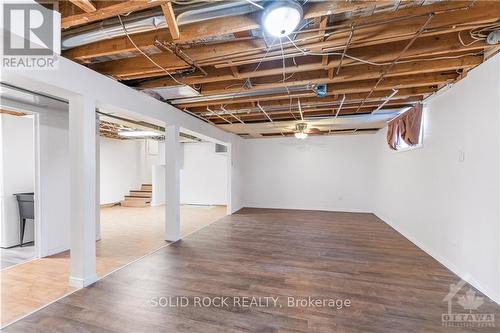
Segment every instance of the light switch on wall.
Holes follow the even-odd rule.
[[[459,150],[458,161],[460,162],[464,162],[465,158],[465,152],[463,150]]]

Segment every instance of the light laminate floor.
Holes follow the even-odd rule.
[[[496,316],[495,327],[442,327],[442,317],[449,309],[443,299],[448,294],[450,284],[459,282],[459,278],[372,214],[362,214],[308,211],[244,209],[209,226],[136,262],[8,327],[5,332],[191,332],[342,332],[355,333],[378,332],[384,333],[499,332],[500,307],[476,291],[474,297],[466,294],[471,286],[465,285],[452,299],[453,313],[492,314]],[[350,306],[339,307],[302,305],[302,300],[310,297],[321,300],[350,300]],[[229,297],[227,306],[218,302],[208,306],[196,306],[195,297]],[[187,306],[176,306],[175,296],[187,297]],[[260,301],[245,304],[241,302],[242,297],[261,297]],[[162,297],[172,297],[174,307],[158,300]],[[278,298],[277,306],[263,301],[264,297]],[[288,297],[293,297],[293,304],[289,304]],[[241,303],[233,303],[238,297]]]
[[[140,208],[115,206],[101,209],[101,240],[96,243],[97,264],[97,273],[99,277],[104,275],[166,244],[164,240],[164,206]],[[57,255],[43,258],[2,270],[0,274],[1,282],[1,316],[0,321],[2,326],[74,290],[68,286],[69,272],[69,250]],[[181,234],[184,236],[217,220],[226,215],[226,206],[193,206],[183,205],[181,209]]]

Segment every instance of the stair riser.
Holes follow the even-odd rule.
[[[143,202],[147,203],[151,201],[151,198],[138,197],[134,197],[126,196],[124,199],[124,201],[136,201]]]
[[[152,193],[150,192],[144,192],[130,191],[130,196],[141,197],[146,198],[150,198],[152,197]]]
[[[151,205],[148,203],[141,202],[139,201],[121,201],[121,206],[126,207],[148,207]]]

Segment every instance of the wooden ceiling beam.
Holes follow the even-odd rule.
[[[358,106],[350,108],[342,109],[338,116],[369,114],[375,110],[379,105],[375,105],[370,107],[370,106],[361,108],[357,113],[356,110]],[[303,111],[303,115],[305,118],[320,117],[329,117],[333,118],[335,116],[334,112],[331,108],[330,110],[317,110]],[[273,122],[287,121],[292,120],[296,120],[290,112],[281,112],[274,114],[275,113],[269,114],[272,116]],[[262,114],[255,114],[250,117],[240,117],[246,123],[264,122],[267,118]],[[408,103],[406,104],[403,103],[399,104],[394,104],[384,109],[391,109],[410,107],[414,105],[414,103]],[[213,117],[208,117],[206,118],[218,125],[227,123]],[[298,118],[298,112],[295,112],[296,118]],[[238,116],[242,116],[240,113]]]
[[[207,76],[189,77],[183,78],[183,83],[188,84],[203,84],[217,82],[225,82],[226,85],[236,82],[235,79],[244,80],[248,78],[256,78],[261,77],[295,73],[305,73],[323,70],[323,63],[314,63],[288,67],[284,70],[280,67],[249,72],[242,72],[238,71],[236,77],[234,72],[231,74],[221,74],[220,71],[214,71]],[[441,71],[472,67],[478,65],[483,61],[482,56],[467,56],[455,59],[445,59],[429,61],[419,61],[418,59],[405,64],[399,64],[395,70],[391,71],[388,75],[398,75],[398,73],[406,73],[411,74],[425,72]],[[372,66],[364,64],[359,64],[347,67],[338,75],[334,77],[330,77],[327,72],[324,73],[325,77],[324,79],[325,83],[374,78],[379,76],[381,72],[381,67]],[[167,86],[178,85],[178,83],[169,78],[150,81],[139,85],[138,88],[142,89]],[[334,68],[337,62],[333,61],[327,67]]]
[[[303,73],[296,75],[287,81],[282,82],[278,76],[263,79],[266,81],[253,81],[253,87],[249,88],[235,87],[229,87],[227,82],[223,84],[219,83],[202,86],[201,91],[202,95],[210,95],[236,93],[240,92],[263,91],[271,89],[282,88],[303,87],[321,84],[336,84],[348,82],[355,82],[359,81],[379,78],[384,67],[372,67],[360,65],[346,68],[337,76],[332,79],[329,78],[326,72],[320,70],[308,73]],[[413,62],[395,65],[384,77],[399,77],[418,74],[423,75],[429,75],[433,73],[446,72],[451,71],[455,73],[457,69],[464,68],[468,68],[477,65],[480,58],[476,57],[473,61],[460,65],[460,60],[453,64],[453,66],[448,66],[446,60],[441,60],[434,62]],[[270,80],[275,82],[268,83]]]
[[[67,29],[71,27],[105,19],[119,15],[142,10],[162,5],[168,1],[166,0],[129,0],[101,8],[95,11],[64,17],[61,20],[61,29]]]
[[[326,103],[333,105],[339,105],[343,99],[344,94],[337,94],[324,97],[310,97],[300,98],[301,103],[305,108],[316,105],[322,105]],[[398,100],[424,96],[434,92],[434,90],[426,87],[419,88],[408,88],[399,90],[398,93],[390,100]],[[288,109],[290,108],[290,98],[281,100],[269,101],[263,100],[259,102],[261,106],[267,109],[272,110],[279,108]],[[250,103],[227,104],[224,107],[227,111],[232,112],[240,110],[252,110],[256,108]],[[344,101],[345,105],[359,103],[366,98],[366,93],[357,93],[355,94],[346,94]],[[376,91],[366,102],[377,102],[391,95],[392,90]],[[196,113],[201,113],[206,112],[206,106],[190,106],[189,110]],[[292,98],[292,107],[296,107],[297,98]],[[219,109],[221,104],[209,106],[213,109]]]
[[[180,35],[179,29],[173,10],[171,0],[166,3],[161,5],[162,11],[167,23],[168,29],[170,33],[172,39],[175,40],[179,39]]]
[[[95,12],[96,10],[96,8],[93,3],[89,0],[69,0],[70,2],[81,9],[85,12],[88,13]]]
[[[423,73],[425,74],[410,75],[395,77],[388,77],[377,87],[376,91],[385,90],[432,86],[449,83],[453,81],[458,77],[459,73]],[[341,83],[336,84],[333,91],[338,94],[350,94],[354,93],[367,92],[371,90],[377,80],[368,80],[364,81],[357,81]],[[224,93],[224,90],[219,90],[204,94],[204,96],[209,97],[213,95],[219,95]],[[252,98],[256,101],[259,100],[264,100],[268,98],[266,95],[257,95]],[[229,93],[226,97],[221,97],[220,100],[232,99]],[[255,93],[260,93],[257,89]]]
[[[453,33],[444,35],[418,38],[404,55],[404,59],[409,59],[419,57],[431,57],[456,52],[477,51],[491,46],[482,41],[466,46],[462,45],[456,33]],[[109,74],[121,79],[127,79],[133,74],[135,78],[142,77],[153,77],[156,75],[166,75],[147,59],[143,57],[135,57],[100,63],[89,67],[104,74]],[[406,41],[399,41],[385,44],[375,45],[367,47],[353,48],[348,55],[375,62],[391,62],[396,56],[398,51],[402,50],[406,46]],[[157,63],[165,67],[171,66],[176,56],[172,54],[161,53],[150,56]],[[343,66],[350,66],[360,63],[350,58],[343,59]],[[341,57],[335,57],[335,59],[331,59],[327,68],[336,67],[339,63]],[[257,74],[245,74],[245,71],[251,73],[253,70],[240,70],[240,77],[259,75]],[[294,71],[293,67],[288,66],[288,71]],[[194,59],[200,64],[198,60],[188,53],[190,57]],[[272,75],[268,73],[265,75]]]
[[[199,23],[190,24],[182,27],[182,35],[174,42],[181,43],[191,42],[221,35],[241,32],[260,28],[260,22],[257,14],[253,13],[251,14],[215,19]],[[122,52],[126,52],[134,49],[125,36],[116,38],[78,47],[64,52],[64,56],[74,59],[78,59],[82,60],[98,56],[108,56]],[[305,10],[305,17],[310,18],[319,17],[325,15],[342,13],[366,7],[366,3],[362,2],[350,3],[352,2],[326,2],[322,4],[311,4]],[[134,42],[140,47],[153,47],[156,39],[169,42],[173,41],[168,34],[168,29],[158,29],[160,30],[134,34]],[[67,28],[73,25],[86,23],[101,19],[118,15],[121,7],[116,7],[112,10],[114,6],[108,6],[96,12],[106,11],[114,13],[111,15],[103,13],[101,18],[93,18],[85,17],[86,14],[74,15],[63,19],[62,28]],[[131,0],[126,3],[134,2],[144,6],[152,0],[144,1],[135,1]],[[155,5],[158,6],[170,0],[158,0]],[[121,4],[123,8],[127,6]],[[150,4],[148,8],[154,6]],[[311,8],[310,13],[308,8]],[[124,11],[129,12],[134,10]]]
[[[338,106],[309,106],[306,108],[305,106],[301,109],[304,114],[312,112],[324,112],[330,115],[335,115]],[[397,99],[391,100],[384,105],[388,106],[398,106],[411,104],[416,102],[422,100],[422,96],[416,96],[412,97],[408,97],[403,99]],[[259,110],[254,109],[249,112],[235,112],[236,110],[225,109],[228,111],[239,117],[243,120],[254,117],[263,115],[263,113]],[[280,110],[267,110],[266,112],[273,117],[280,114],[290,114],[290,110],[288,107]],[[356,101],[358,102],[343,105],[342,110],[346,110],[357,109],[361,101]],[[365,103],[364,107],[375,109],[379,107],[381,103],[380,101],[372,101],[374,102]],[[214,116],[206,111],[202,112],[195,112],[210,119]],[[300,111],[295,106],[291,111],[297,113]],[[216,111],[222,111],[224,110],[213,109]],[[227,114],[221,113],[219,114],[223,116]]]
[[[239,16],[237,20],[229,18],[219,19],[187,25],[183,30],[183,36],[179,42],[187,42],[191,39],[203,39],[227,33],[236,33],[248,28],[258,28],[258,20],[252,15]],[[119,37],[74,48],[64,52],[64,56],[77,60],[82,60],[100,56],[108,56],[123,52],[131,51],[135,49],[126,37]],[[358,30],[353,41],[358,46],[364,46],[370,43],[387,42],[388,38],[403,35],[405,39],[421,21],[420,17],[413,17],[397,27],[387,28],[388,23],[373,27]],[[440,18],[447,13],[437,14],[432,23],[436,26],[453,25],[460,22],[484,22],[485,18],[478,14],[484,14],[484,8],[475,6],[473,15],[467,17],[468,21],[464,17],[456,16]],[[172,42],[167,29],[157,30],[133,35],[134,42],[140,47],[153,47],[156,40]],[[437,10],[452,9],[457,7],[452,3],[447,3],[418,7],[421,12],[415,13],[415,8],[404,9],[393,14],[398,14],[407,12],[412,15],[432,12]],[[226,56],[238,49],[249,50],[255,53],[259,53],[258,48],[264,48],[265,44],[261,41],[253,41],[245,45],[235,46],[221,54],[222,50],[217,53]],[[348,36],[348,32],[336,32],[330,35],[328,47],[343,47]],[[204,55],[205,58],[218,55],[211,53],[207,54],[203,49],[197,54],[195,46],[187,52],[198,61],[204,60],[198,55]],[[376,20],[377,16],[369,16],[372,21]],[[455,27],[456,31],[460,31],[461,27]],[[494,17],[494,14],[488,14],[488,17]],[[217,45],[213,48],[221,48],[221,45]],[[376,40],[372,41],[374,36],[378,36]],[[358,22],[356,19],[348,22]]]
[[[292,99],[300,98],[318,98],[314,92],[305,92],[301,93],[294,93],[290,95],[286,93],[262,96],[237,98],[230,98],[211,101],[196,102],[174,105],[179,108],[190,108],[201,107],[206,109],[206,106],[229,105],[235,105],[235,108],[244,108],[249,106],[254,107],[256,100],[264,107],[271,105],[289,105],[291,97]],[[399,96],[404,96],[427,95],[434,92],[436,88],[429,86],[421,86],[417,87],[400,89],[398,95]],[[347,100],[361,100],[366,98],[366,93],[350,93],[344,92],[338,93],[335,89],[335,91],[330,90],[327,97],[321,99],[334,98],[340,101],[342,98],[342,94],[345,93]],[[374,92],[371,98],[383,98],[389,96],[392,91],[389,87],[387,90],[382,90]]]

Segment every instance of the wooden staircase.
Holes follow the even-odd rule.
[[[140,190],[130,190],[129,195],[125,196],[123,201],[121,201],[121,206],[130,207],[146,207],[150,206],[152,195],[152,184],[142,184]]]

